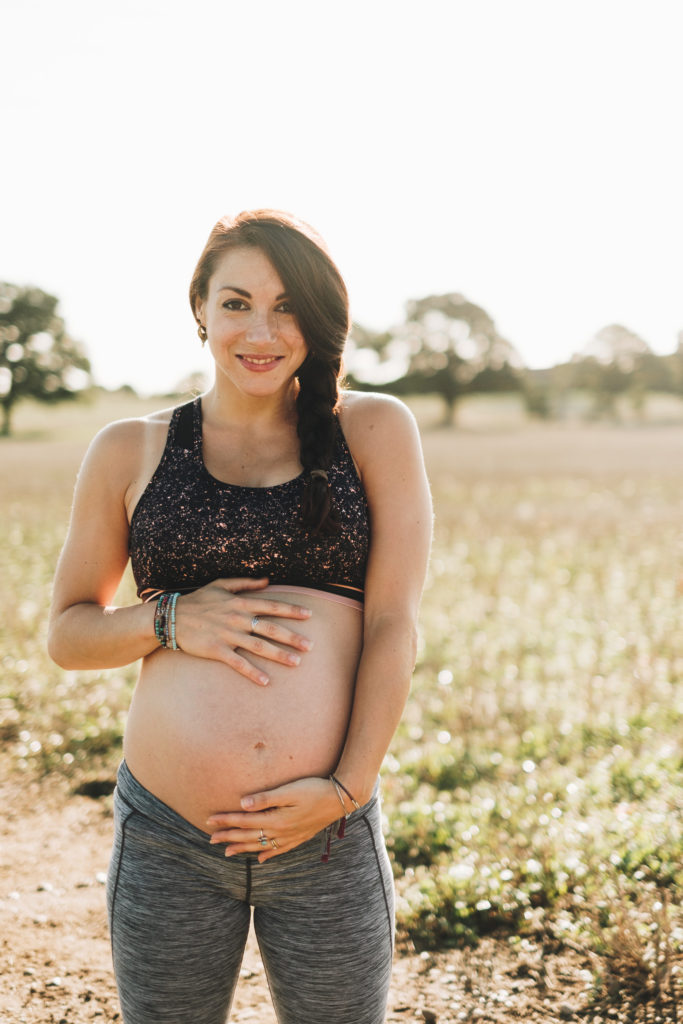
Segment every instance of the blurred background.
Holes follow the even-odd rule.
[[[680,581],[683,575],[683,191],[681,7],[666,0],[468,0],[320,3],[123,0],[107,6],[83,0],[4,0],[1,65],[0,352],[0,517],[0,765],[24,779],[60,778],[78,793],[111,793],[136,667],[95,673],[63,672],[48,660],[44,645],[53,571],[66,530],[75,474],[90,437],[105,422],[172,404],[208,384],[209,355],[202,352],[186,296],[192,268],[217,217],[258,205],[289,209],[321,230],[350,287],[354,324],[346,362],[351,385],[394,392],[409,403],[420,423],[436,511],[433,557],[421,611],[420,644],[411,700],[383,770],[388,841],[396,875],[400,948],[424,951],[500,937],[518,952],[576,949],[587,954],[581,1000],[602,1018],[675,1020],[683,999],[683,620]],[[128,576],[118,599],[135,600]]]

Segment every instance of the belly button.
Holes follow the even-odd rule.
[[[255,750],[264,749],[266,745],[264,741],[259,740],[254,744],[254,748]]]

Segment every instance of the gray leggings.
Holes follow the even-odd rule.
[[[328,863],[321,862],[325,833],[261,865],[249,853],[225,859],[223,846],[209,846],[208,837],[145,789],[122,763],[115,798],[115,838],[107,885],[107,901],[115,971],[125,1024],[225,1024],[240,970],[253,905],[254,926],[279,1024],[384,1024],[393,950],[393,880],[381,830],[381,815],[377,790],[369,802],[348,817],[344,839],[333,839]]]

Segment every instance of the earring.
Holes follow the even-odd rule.
[[[207,340],[208,335],[205,327],[203,324],[199,324],[197,333],[200,339],[201,339],[202,347],[204,346]]]

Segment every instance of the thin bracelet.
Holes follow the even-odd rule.
[[[341,804],[345,817],[347,817],[349,812],[347,812],[344,802],[341,790],[338,784],[332,775],[330,775],[329,779],[332,783],[335,789],[335,791]]]
[[[164,608],[163,613],[163,636],[164,634],[163,645],[167,650],[170,646],[170,627],[169,616],[172,594],[169,592],[169,599]]]
[[[345,835],[345,826],[350,812],[347,812],[344,802],[340,785],[341,785],[331,773],[328,778],[332,783],[334,787],[342,808],[343,814],[337,823],[337,838],[341,840]],[[326,830],[326,843],[321,858],[322,863],[328,863],[330,855],[333,827],[331,824]]]
[[[170,636],[171,648],[175,651],[180,650],[176,641],[176,605],[178,597],[180,596],[178,592],[174,592],[171,597],[170,602]]]
[[[360,809],[360,805],[357,801],[343,784],[340,780],[337,779],[335,775],[332,772],[329,777],[336,785],[338,785],[351,801],[353,805],[356,810]]]
[[[154,620],[154,629],[156,638],[160,645],[164,646],[164,637],[166,610],[170,594],[167,592],[162,592],[157,599]]]

